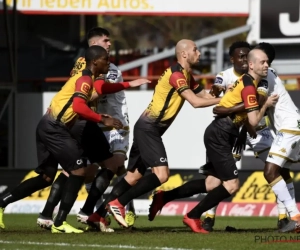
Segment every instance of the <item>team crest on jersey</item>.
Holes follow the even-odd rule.
[[[109,74],[107,76],[107,80],[112,81],[116,81],[118,75],[118,71],[113,69],[111,69],[110,71],[109,69]]]
[[[248,95],[247,100],[249,105],[253,105],[257,103],[257,100],[255,95]]]
[[[178,87],[179,88],[187,85],[186,80],[182,78],[181,79],[177,79],[176,82],[176,83]]]
[[[88,83],[84,82],[81,86],[81,92],[82,92],[87,95],[89,94],[90,89],[90,85]]]

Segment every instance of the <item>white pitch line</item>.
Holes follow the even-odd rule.
[[[182,248],[162,247],[147,247],[143,246],[123,245],[110,245],[90,244],[79,244],[61,243],[41,242],[21,241],[6,241],[0,240],[0,243],[5,244],[13,244],[32,245],[49,246],[53,246],[72,247],[80,247],[109,248],[114,248],[131,249],[135,249],[154,250],[193,250],[191,249]],[[213,250],[211,249],[198,249],[201,250]]]

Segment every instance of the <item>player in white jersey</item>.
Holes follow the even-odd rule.
[[[264,170],[264,174],[265,178],[270,185],[277,198],[278,209],[280,215],[285,216],[282,220],[279,216],[278,227],[281,233],[282,232],[300,231],[300,214],[295,199],[295,192],[293,182],[289,172],[289,168],[291,165],[299,160],[300,148],[300,115],[298,110],[274,69],[269,68],[268,75],[265,79],[268,85],[268,95],[278,95],[279,99],[275,107],[267,109],[267,113],[270,121],[270,127],[272,127],[276,136],[272,142],[271,147],[269,151]],[[275,51],[272,45],[268,43],[261,43],[254,48],[262,49],[268,56],[269,60],[269,64],[271,64],[275,57]],[[285,214],[287,212],[292,220],[288,221]],[[236,112],[238,110],[231,110],[232,112]]]
[[[292,164],[299,161],[300,151],[300,113],[283,84],[281,80],[277,75],[274,69],[269,68],[269,70],[267,78],[269,90],[269,95],[278,95],[279,99],[275,107],[273,107],[267,110],[267,114],[270,120],[270,123],[273,128],[276,135],[272,144],[265,164],[264,173],[265,178],[270,185],[277,198],[286,210],[290,217],[290,222],[279,230],[281,232],[300,232],[300,214],[295,199],[295,192],[293,182],[288,170]],[[265,51],[269,58],[270,65],[275,57],[275,49],[268,43],[261,43],[256,47]]]
[[[234,66],[216,75],[214,85],[219,87],[219,89],[225,91],[231,87],[243,74],[247,72],[248,68],[247,60],[247,56],[250,50],[250,46],[247,42],[240,41],[233,43],[230,47],[229,52],[230,60]],[[252,138],[247,132],[247,143],[259,158],[264,162],[266,161],[268,151],[272,143],[273,139],[272,135],[269,129],[266,124],[264,117],[260,122],[256,129],[257,134],[256,138]],[[203,228],[211,232],[214,224],[215,214],[217,206],[206,212],[206,217],[204,220]],[[262,88],[258,88],[257,91],[263,95],[266,95],[266,89]],[[241,156],[238,154],[234,154],[235,159],[239,160]],[[205,174],[205,169],[202,169],[205,165],[200,168],[199,172]],[[210,178],[213,180],[213,177],[208,176],[208,183]]]

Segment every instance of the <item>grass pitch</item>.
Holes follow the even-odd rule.
[[[5,214],[4,219],[6,226],[5,230],[0,231],[0,250],[11,250],[22,249],[35,250],[39,249],[48,250],[58,250],[69,249],[78,250],[125,249],[158,250],[190,250],[194,249],[205,250],[221,250],[286,249],[299,249],[300,239],[300,234],[281,234],[277,233],[276,228],[277,218],[273,217],[218,217],[216,221],[214,232],[207,235],[192,233],[189,228],[185,227],[182,223],[182,216],[159,216],[152,222],[148,222],[147,217],[141,216],[136,221],[136,230],[121,229],[112,218],[112,227],[116,231],[112,233],[88,232],[82,234],[51,234],[50,231],[41,229],[36,226],[37,215]],[[80,227],[82,225],[77,222],[75,216],[69,216],[68,221],[71,225]],[[225,231],[226,226],[236,227],[237,231],[229,232]]]

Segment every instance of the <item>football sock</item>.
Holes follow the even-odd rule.
[[[277,198],[278,199],[284,204],[288,213],[290,217],[294,217],[295,215],[299,214],[299,211],[296,204],[295,199],[292,198],[288,189],[287,186],[286,182],[283,180],[281,176],[277,177],[271,184],[270,182],[271,187]]]
[[[134,203],[132,199],[126,206],[126,212],[130,212],[129,211],[134,213],[135,215],[135,212]]]
[[[131,188],[132,187],[124,178],[117,183],[116,183],[111,192],[105,200],[97,210],[96,213],[100,215],[101,217],[105,217],[107,213],[106,207],[109,202],[117,198]]]
[[[120,204],[124,206],[132,200],[152,190],[161,185],[161,183],[156,174],[152,173],[151,174],[144,176],[138,181],[136,185],[135,185],[129,190],[118,198],[118,200],[120,203]]]
[[[287,188],[293,200],[295,200],[295,190],[294,186],[293,181],[292,179],[286,181]]]
[[[60,205],[59,210],[55,219],[54,224],[57,227],[61,226],[64,220],[66,222],[66,218],[72,207],[77,197],[79,191],[84,181],[85,176],[82,176],[70,175],[64,187],[64,188]]]
[[[205,218],[206,217],[214,218],[216,213],[217,206],[214,206],[214,207],[210,209],[207,211],[206,212]]]
[[[199,219],[205,211],[215,206],[220,202],[225,199],[231,196],[231,195],[225,188],[222,184],[217,187],[209,192],[208,193],[201,202],[200,202],[187,214],[188,218],[195,219]]]
[[[0,207],[4,208],[9,204],[16,201],[20,200],[26,197],[39,190],[47,187],[51,185],[51,182],[47,182],[43,177],[41,174],[37,176],[24,181],[11,192],[1,197],[0,202]]]
[[[81,210],[83,212],[88,215],[93,213],[94,209],[95,206],[97,202],[101,197],[102,196],[109,185],[112,178],[113,178],[114,174],[111,170],[104,168],[99,171],[93,182],[89,193],[85,203]]]
[[[165,203],[169,202],[173,200],[178,199],[189,197],[193,195],[201,193],[205,193],[207,192],[205,184],[205,179],[199,179],[195,180],[192,180],[187,182],[181,186],[178,187],[168,191],[165,191],[163,194],[163,198]]]
[[[45,217],[52,218],[53,212],[55,208],[61,199],[62,193],[65,185],[68,178],[65,174],[61,173],[57,178],[52,185],[46,204],[41,214],[41,215]]]

